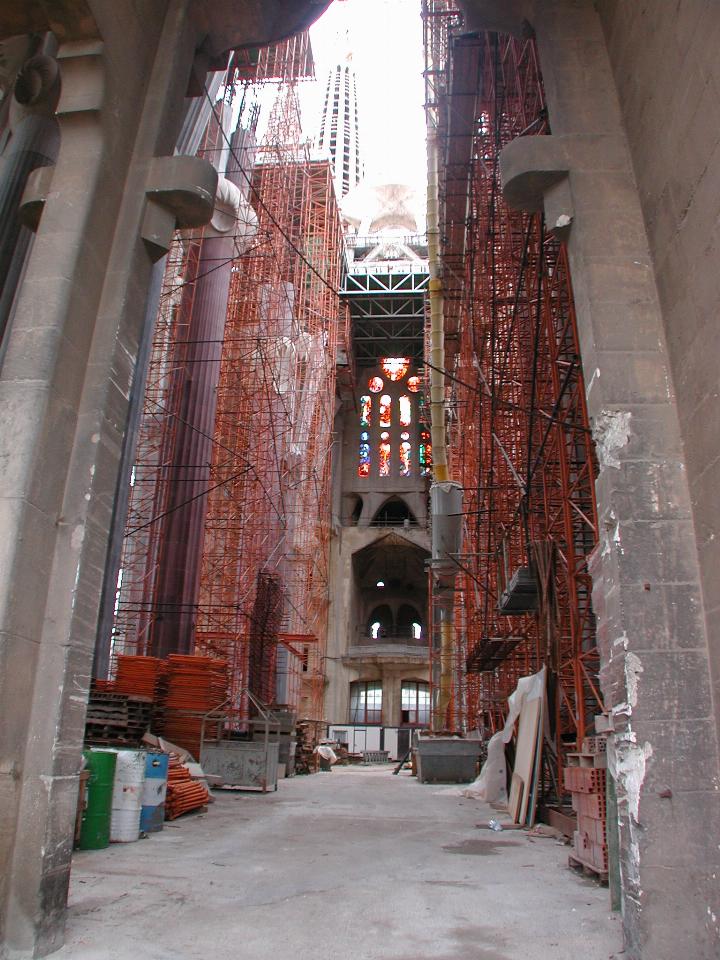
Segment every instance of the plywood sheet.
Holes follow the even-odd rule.
[[[508,812],[513,821],[517,824],[524,788],[523,779],[516,773],[512,773],[511,786],[508,807]]]
[[[541,725],[542,703],[540,698],[524,702],[519,718],[514,771],[522,780],[523,785],[522,796],[517,822],[523,823],[526,817],[537,749],[537,739],[540,733]]]

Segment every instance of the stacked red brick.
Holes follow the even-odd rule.
[[[602,879],[606,879],[608,870],[608,856],[606,832],[606,739],[602,737],[591,737],[584,740],[582,753],[572,753],[568,755],[564,775],[565,789],[571,793],[573,807],[577,815],[577,828],[574,835],[574,850],[570,860],[598,874]]]
[[[164,702],[164,738],[181,746],[199,759],[202,723],[204,715],[221,707],[228,699],[228,666],[226,661],[194,656],[170,655],[167,662],[167,691]]]
[[[170,754],[169,762],[167,794],[165,804],[165,819],[172,820],[184,814],[206,806],[209,800],[209,795],[207,789],[197,781],[192,779],[189,771],[176,754]]]

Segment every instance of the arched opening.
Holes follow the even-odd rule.
[[[358,525],[363,509],[363,499],[359,496],[355,496],[351,511],[349,517],[349,521],[351,525]]]
[[[405,523],[416,524],[416,518],[403,499],[399,497],[392,497],[385,502],[376,513],[372,521],[372,526],[381,526],[404,525]]]
[[[422,635],[422,619],[417,609],[413,606],[409,604],[402,604],[398,610],[397,619],[397,636],[409,639],[420,639]]]
[[[374,608],[368,619],[366,635],[369,639],[376,640],[380,640],[393,634],[393,616],[390,607],[385,603]]]

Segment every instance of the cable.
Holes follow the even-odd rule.
[[[239,173],[245,179],[258,205],[263,208],[266,214],[275,227],[302,261],[319,280],[335,295],[339,296],[340,291],[332,286],[315,268],[280,225],[261,197],[251,178],[244,168],[233,147],[223,127],[222,121],[217,112],[206,85],[203,85],[203,89],[217,123],[222,137],[225,142],[232,157],[238,165],[238,170],[232,172]]]

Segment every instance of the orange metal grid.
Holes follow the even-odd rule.
[[[252,194],[259,218],[258,245],[235,263],[218,395],[215,453],[206,525],[196,639],[196,649],[227,657],[232,666],[232,701],[240,719],[248,712],[242,691],[248,686],[262,700],[274,699],[276,645],[280,632],[302,633],[314,636],[312,668],[302,675],[319,712],[318,691],[322,692],[322,653],[326,635],[330,515],[330,457],[334,406],[336,349],[345,332],[337,292],[341,279],[342,233],[328,162],[312,162],[301,140],[294,86],[280,86],[264,143],[259,147]],[[293,674],[297,668],[292,657],[285,660]]]
[[[564,249],[546,233],[541,217],[511,212],[502,199],[498,164],[501,148],[515,136],[549,133],[535,44],[489,33],[479,36],[480,81],[470,176],[470,203],[463,279],[449,288],[456,294],[447,309],[458,318],[459,344],[453,375],[452,474],[465,486],[465,543],[456,595],[455,693],[448,724],[492,730],[501,725],[508,697],[519,678],[547,664],[559,767],[566,744],[583,739],[601,705],[597,677],[598,665],[587,558],[598,540],[594,489],[594,463],[568,267]],[[519,616],[499,615],[496,605],[509,572],[532,563],[538,567],[542,584],[540,611]],[[458,22],[450,3],[425,3],[426,36],[448,68],[451,35]],[[454,109],[442,69],[427,87],[440,111]],[[563,788],[559,769],[556,786]]]
[[[288,655],[284,660],[288,704],[314,716],[322,716],[330,521],[330,461],[337,347],[347,347],[347,312],[338,301],[343,242],[329,164],[311,161],[300,134],[294,83],[280,82],[274,110],[264,142],[258,149],[250,199],[258,214],[260,230],[251,248],[235,264],[223,350],[203,558],[195,652],[230,661],[233,699],[239,717],[248,715],[242,689],[251,682],[263,699],[274,700],[276,645],[280,630],[308,635],[308,656]],[[172,448],[181,411],[177,372],[183,369],[202,231],[193,236],[177,235],[168,259],[149,370],[132,485],[113,635],[113,672],[119,654],[151,654],[155,587],[163,559],[162,527],[157,521],[167,512]],[[280,52],[260,52],[253,83],[282,80],[282,71],[293,78],[309,75],[307,36],[288,40]],[[224,148],[214,115],[202,149]]]

